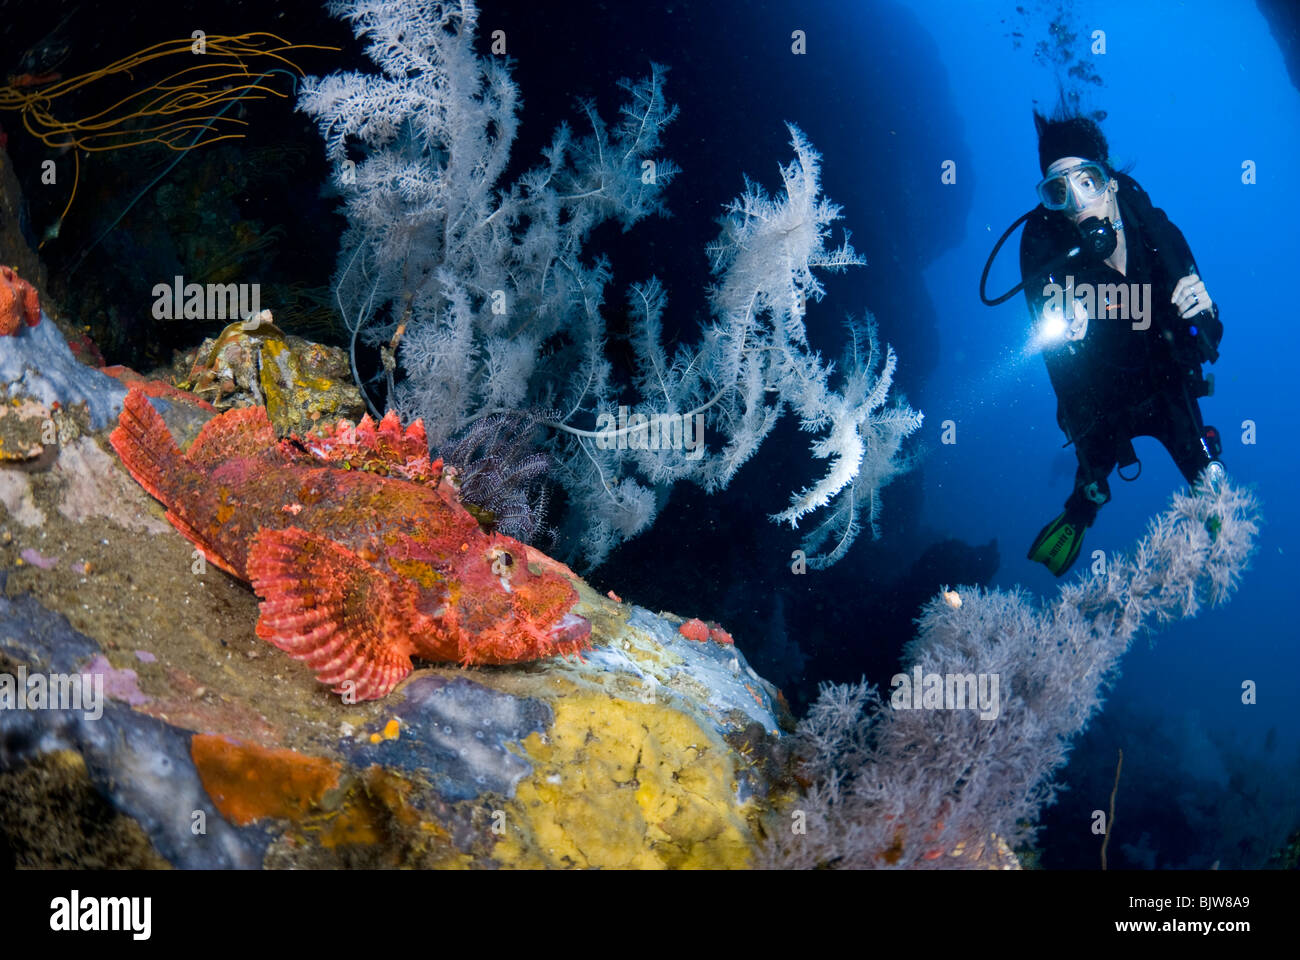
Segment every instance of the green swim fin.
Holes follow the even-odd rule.
[[[1085,527],[1081,524],[1072,523],[1067,520],[1067,513],[1063,511],[1040,531],[1029,552],[1028,559],[1042,563],[1058,577],[1063,575],[1074,563],[1081,549]]]

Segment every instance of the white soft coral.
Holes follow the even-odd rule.
[[[659,341],[666,294],[654,278],[632,288],[638,414],[707,419],[709,434],[724,441],[719,451],[647,449],[645,444],[598,445],[591,421],[621,405],[620,382],[606,357],[604,307],[610,265],[584,249],[593,227],[614,220],[626,229],[661,206],[662,193],[678,170],[655,152],[677,110],[664,99],[665,68],[653,63],[645,79],[619,84],[628,97],[615,124],[607,125],[589,100],[580,103],[586,134],[559,126],[539,166],[509,185],[500,183],[518,127],[519,93],[505,62],[473,51],[478,12],[472,0],[351,0],[329,4],[331,12],[350,21],[381,74],[344,73],[305,81],[298,107],[317,119],[349,219],[335,280],[336,303],[357,340],[383,347],[402,329],[386,400],[409,418],[423,417],[435,446],[494,410],[532,406],[559,410],[548,450],[569,496],[568,540],[589,566],[650,524],[671,483],[688,478],[711,491],[725,487],[789,408],[809,430],[823,431],[812,451],[832,463],[825,479],[799,494],[783,518],[793,523],[811,511],[833,506],[822,533],[836,544],[813,565],[841,557],[859,528],[859,503],[875,522],[879,489],[903,467],[898,444],[921,420],[905,406],[884,407],[895,367],[891,351],[876,370],[877,350],[851,350],[840,390],[830,390],[831,366],[809,347],[804,321],[806,302],[824,294],[815,270],[837,270],[862,262],[849,245],[826,246],[840,209],[820,193],[820,157],[797,128],[790,127],[794,159],[780,168],[783,190],[771,198],[753,182],[726,210],[720,236],[709,248],[716,277],[712,321],[697,343],[679,346],[670,357]]]

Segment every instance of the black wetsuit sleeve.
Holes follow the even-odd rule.
[[[1064,278],[1053,275],[1051,268],[1074,240],[1072,235],[1062,230],[1045,211],[1039,210],[1027,220],[1021,239],[1020,260],[1022,280],[1031,323],[1036,330],[1042,321],[1044,304],[1049,300],[1044,288],[1051,282],[1064,283]],[[1058,401],[1056,417],[1059,426],[1069,439],[1073,439],[1092,416],[1088,386],[1077,358],[1062,350],[1048,349],[1043,352],[1048,374]]]
[[[1178,280],[1193,273],[1204,279],[1182,232],[1168,217],[1162,209],[1153,206],[1147,193],[1137,182],[1122,174],[1118,174],[1126,188],[1126,199],[1139,217],[1148,247],[1155,256],[1151,268],[1154,290],[1161,291],[1161,312],[1173,320],[1177,320],[1177,310],[1167,305]],[[1213,344],[1217,349],[1222,334],[1218,308],[1215,304],[1212,317],[1202,322]]]

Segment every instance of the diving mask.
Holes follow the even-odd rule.
[[[1081,210],[1104,193],[1109,183],[1109,177],[1101,164],[1094,162],[1084,162],[1057,172],[1041,180],[1036,188],[1041,203],[1047,209],[1057,211],[1072,207],[1076,210]]]

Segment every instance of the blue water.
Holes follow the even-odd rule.
[[[743,192],[745,175],[776,191],[779,165],[792,159],[785,122],[796,122],[823,156],[823,193],[843,207],[843,227],[868,265],[822,278],[828,294],[806,317],[810,342],[828,358],[841,354],[844,316],[870,310],[899,356],[896,387],[927,419],[907,447],[919,454],[916,470],[886,488],[880,540],[863,533],[847,558],[828,572],[794,577],[788,565],[801,534],[768,522],[794,491],[820,476],[796,423],[783,422],[725,492],[711,496],[680,483],[650,531],[615,552],[591,580],[645,606],[721,621],[754,664],[802,712],[822,681],[889,683],[920,606],[944,584],[974,583],[1053,596],[1058,581],[1024,557],[1031,539],[1069,495],[1075,462],[1055,422],[1056,401],[1041,357],[1030,351],[1030,318],[1021,294],[993,309],[980,304],[978,278],[995,239],[1033,204],[1040,175],[1031,109],[1053,110],[1060,86],[1083,92],[1085,110],[1102,110],[1111,152],[1185,234],[1226,326],[1214,396],[1201,402],[1206,422],[1221,429],[1230,475],[1256,488],[1266,519],[1254,565],[1231,604],[1137,641],[1110,696],[1058,778],[1070,789],[1044,814],[1038,854],[1046,867],[1097,867],[1091,812],[1108,804],[1119,749],[1124,751],[1110,864],[1123,868],[1262,867],[1300,825],[1300,655],[1296,648],[1300,518],[1295,507],[1299,334],[1292,304],[1300,239],[1293,224],[1300,143],[1300,96],[1266,20],[1249,0],[1067,3],[875,0],[656,2],[481,0],[480,39],[504,29],[524,105],[507,181],[534,165],[561,120],[584,132],[574,100],[590,96],[608,119],[621,101],[616,80],[645,75],[650,60],[668,65],[667,98],[681,108],[662,151],[683,169],[664,197],[673,217],[596,230],[588,250],[609,255],[614,273],[606,309],[613,359],[627,361],[624,291],[654,273],[668,290],[665,338],[693,341],[709,317],[707,245],[726,203]],[[285,226],[280,280],[326,284],[343,222],[328,212],[320,138],[300,114],[282,122],[311,154],[314,172],[250,198],[243,214]],[[1129,548],[1184,481],[1158,443],[1136,441],[1144,472],[1134,484],[1112,478],[1113,499],[1087,534],[1085,551]],[[336,42],[345,50],[311,60],[310,69],[371,68],[346,30],[313,2],[295,0],[274,29],[299,42]],[[164,4],[137,4],[116,31],[93,31],[78,55],[94,60],[108,36],[135,47],[149,30],[187,34],[194,25]],[[100,252],[142,269],[150,234],[128,218]],[[208,31],[270,29],[238,4],[210,4]],[[989,279],[994,295],[1018,282],[1018,235],[1007,244]],[[196,332],[177,326],[131,333],[143,346],[192,346]],[[65,201],[28,187],[36,224],[51,224]],[[1051,60],[1067,49],[1103,82],[1083,83]],[[1076,39],[1063,47],[1048,26],[1056,14]],[[1087,51],[1092,30],[1105,29],[1105,55]],[[805,32],[806,54],[791,53],[793,31]],[[1241,703],[1245,682],[1257,685],[1257,704]],[[1257,183],[1242,184],[1244,161],[1255,164]],[[956,425],[956,444],[941,443],[945,421]],[[1243,444],[1244,423],[1254,423],[1257,443]],[[10,150],[34,149],[15,134]],[[76,252],[53,244],[47,257]]]
[[[977,279],[996,238],[1034,203],[1039,170],[1031,109],[1052,110],[1060,84],[1083,93],[1085,110],[1103,110],[1111,152],[1184,232],[1226,325],[1214,396],[1202,401],[1204,417],[1224,434],[1224,460],[1235,479],[1256,486],[1267,520],[1254,566],[1232,604],[1135,642],[1104,712],[1080,740],[1060,780],[1070,788],[1044,815],[1040,862],[1051,867],[1097,867],[1099,841],[1090,832],[1092,810],[1107,807],[1119,748],[1125,751],[1110,864],[1121,868],[1261,867],[1300,823],[1300,735],[1295,617],[1295,396],[1291,390],[1300,344],[1287,293],[1300,245],[1294,226],[1294,158],[1300,154],[1300,98],[1263,16],[1249,3],[1087,4],[1064,18],[1102,85],[1082,84],[1032,54],[1039,39],[1058,50],[1047,25],[1057,5],[915,2],[721,6],[644,24],[640,52],[673,65],[669,88],[682,105],[681,128],[667,138],[688,182],[668,201],[678,215],[669,225],[648,225],[683,244],[668,254],[655,243],[652,260],[688,316],[678,320],[686,337],[700,263],[685,238],[712,234],[718,199],[734,196],[741,170],[773,187],[776,162],[786,160],[782,121],[797,121],[824,156],[824,184],[869,266],[827,280],[828,298],[808,314],[813,341],[835,355],[840,317],[870,308],[900,355],[898,385],[928,419],[916,445],[926,451],[917,473],[887,489],[883,539],[862,538],[839,568],[803,583],[755,557],[788,555],[792,536],[762,526],[794,484],[774,484],[784,471],[807,470],[805,436],[779,431],[754,464],[716,499],[679,492],[652,532],[617,555],[602,575],[675,605],[715,611],[800,707],[822,679],[888,681],[916,608],[882,599],[926,545],[949,538],[997,547],[988,585],[1052,595],[1057,581],[1024,557],[1030,541],[1070,493],[1075,461],[1055,422],[1056,401],[1041,357],[1029,350],[1030,318],[1021,294],[995,309],[980,304]],[[1130,547],[1183,481],[1162,447],[1149,438],[1135,442],[1144,470],[1136,483],[1112,479],[1113,498],[1087,536],[1085,552]],[[989,279],[994,296],[1018,281],[1018,234],[1009,242]],[[663,550],[680,549],[687,528],[695,545],[680,575],[662,567]],[[810,52],[801,59],[788,54],[790,31],[806,29]],[[1106,30],[1107,53],[1088,55],[1086,37],[1098,26]],[[806,659],[782,658],[780,643],[793,637]],[[987,550],[948,578],[983,569]],[[940,183],[944,161],[956,163],[956,184]],[[939,442],[949,419],[958,427],[955,446]],[[1242,162],[1255,163],[1257,184],[1242,184]],[[1241,703],[1246,681],[1257,687],[1257,703]],[[1257,443],[1242,444],[1245,422],[1254,423]],[[774,617],[773,593],[781,595],[783,620]]]
[[[1157,730],[1169,733],[1182,749],[1158,771],[1129,766],[1120,801],[1157,775],[1190,794],[1207,778],[1223,787],[1226,808],[1232,791],[1261,790],[1260,831],[1300,821],[1300,756],[1296,715],[1300,661],[1295,624],[1297,536],[1294,370],[1300,341],[1288,292],[1290,267],[1300,254],[1290,171],[1300,146],[1300,99],[1263,17],[1249,4],[1193,2],[1173,5],[1089,4],[1079,27],[1106,26],[1109,52],[1095,61],[1106,86],[1092,89],[1090,103],[1109,112],[1102,126],[1116,160],[1135,163],[1132,173],[1185,234],[1226,324],[1215,395],[1201,402],[1204,417],[1223,431],[1225,462],[1235,478],[1256,485],[1267,516],[1259,556],[1232,604],[1173,627],[1131,652],[1107,710],[1132,722],[1081,744],[1110,758],[1077,756],[1074,765],[1114,763],[1115,748],[1135,747]],[[946,417],[959,422],[959,444],[937,447],[924,472],[926,518],[963,539],[981,540],[994,530],[1009,541],[994,583],[1048,591],[1050,582],[1021,549],[1069,493],[1073,467],[1050,469],[1061,455],[1051,390],[1041,358],[1023,354],[1028,315],[1020,296],[993,310],[979,305],[971,282],[1006,223],[1034,203],[1032,187],[1038,176],[1028,96],[1053,104],[1056,79],[1022,51],[1009,53],[994,5],[915,3],[910,7],[938,45],[971,158],[966,173],[975,186],[962,240],[925,269],[926,286],[936,302],[949,304],[937,366],[924,394],[930,428]],[[1112,481],[1113,501],[1103,510],[1084,547],[1112,550],[1130,543],[1182,479],[1159,444],[1148,438],[1135,444],[1145,471],[1133,485]],[[1012,244],[989,288],[1000,293],[1018,279]],[[1251,834],[1251,825],[1220,820],[1204,825],[1204,833]],[[1243,706],[1240,686],[1249,679],[1258,685],[1258,703]],[[1258,183],[1243,186],[1241,164],[1256,163]],[[1248,782],[1231,786],[1226,766],[1236,762]],[[1241,443],[1245,421],[1256,424],[1256,444]],[[1184,865],[1180,850],[1153,865]],[[1173,815],[1179,802],[1176,795],[1163,801]]]

